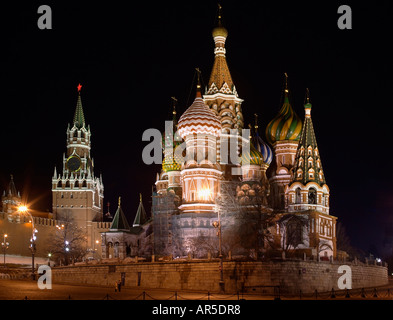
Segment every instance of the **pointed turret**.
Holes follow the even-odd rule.
[[[314,210],[328,214],[329,212],[329,189],[326,183],[316,139],[311,114],[311,110],[312,106],[308,89],[307,88],[304,107],[305,111],[305,118],[300,137],[298,148],[296,154],[292,180],[285,192],[286,196],[287,208],[291,212],[295,211]]]
[[[228,66],[226,60],[226,55],[225,42],[228,35],[227,29],[223,26],[222,19],[222,12],[221,14],[222,7],[218,4],[218,10],[217,23],[215,28],[213,29],[212,34],[214,40],[215,46],[214,52],[215,58],[213,68],[210,77],[208,85],[208,93],[218,92],[227,93],[233,93],[234,85]]]
[[[13,197],[17,197],[18,195],[18,193],[15,186],[13,178],[13,176],[11,173],[10,177],[10,181],[7,189],[7,193],[5,193],[9,196]]]
[[[81,97],[80,90],[81,92],[81,84],[79,84],[78,87],[78,96],[76,108],[74,115],[73,122],[74,125],[79,129],[85,126],[85,120],[82,106]]]
[[[298,181],[305,185],[309,182],[315,182],[322,187],[326,183],[323,171],[313,125],[311,114],[312,105],[310,99],[309,91],[307,88],[304,107],[305,111],[305,119],[300,138],[298,149],[295,160],[295,165],[293,171],[294,173],[293,182]]]
[[[21,204],[21,198],[20,194],[16,189],[12,173],[10,176],[10,181],[6,190],[4,190],[2,198],[2,204],[3,212],[10,214],[16,211],[18,206]]]
[[[244,126],[244,122],[241,107],[242,100],[239,97],[227,64],[225,44],[228,33],[227,29],[223,26],[222,17],[222,7],[218,4],[218,12],[216,25],[212,32],[215,45],[214,53],[215,57],[206,92],[203,97],[205,102],[219,117],[224,131],[230,134],[230,129],[242,129]]]
[[[142,198],[142,194],[140,194],[140,201],[136,215],[133,223],[133,227],[136,227],[141,226],[148,221],[147,216],[147,215],[143,205]]]
[[[118,207],[111,224],[110,229],[112,231],[130,231],[130,227],[127,220],[125,215],[121,207],[121,197],[119,197],[118,203]]]

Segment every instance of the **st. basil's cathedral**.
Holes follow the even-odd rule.
[[[305,88],[304,121],[295,113],[292,105],[287,73],[284,78],[281,108],[276,116],[268,123],[265,132],[259,131],[257,114],[254,125],[245,126],[242,107],[243,100],[239,96],[227,64],[225,43],[228,35],[219,12],[217,24],[212,33],[214,44],[214,61],[209,81],[202,94],[201,83],[197,82],[195,100],[178,120],[174,103],[173,112],[174,134],[166,136],[163,132],[163,155],[162,170],[157,176],[153,194],[152,221],[154,233],[154,253],[158,255],[207,257],[207,252],[218,250],[218,235],[222,243],[239,231],[237,216],[260,214],[275,218],[269,220],[269,225],[261,226],[259,232],[267,232],[268,236],[254,240],[261,242],[254,250],[254,255],[262,255],[273,246],[277,249],[290,248],[304,256],[326,259],[336,259],[336,217],[329,214],[329,188],[326,183],[311,116],[312,105],[309,90]],[[222,149],[232,139],[242,141],[242,131],[245,127],[250,129],[247,149],[238,148],[239,163],[221,161],[229,152]],[[232,253],[250,254],[250,250],[244,250],[226,245],[226,250]],[[186,161],[179,156],[184,149],[193,156]],[[215,161],[207,156],[212,153]],[[256,223],[251,218],[248,223]],[[197,68],[198,79],[201,74]],[[263,218],[258,221],[268,221]]]

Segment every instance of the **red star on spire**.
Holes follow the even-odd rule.
[[[81,86],[80,82],[77,87],[79,93],[81,90],[82,84]]]

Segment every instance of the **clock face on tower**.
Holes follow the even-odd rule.
[[[81,161],[79,157],[77,156],[70,156],[67,160],[67,169],[71,171],[71,172],[75,172],[79,170],[80,170],[81,166]]]

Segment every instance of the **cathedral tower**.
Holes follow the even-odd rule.
[[[291,171],[294,164],[296,151],[298,146],[300,135],[302,128],[302,121],[294,111],[290,101],[290,94],[288,84],[288,77],[285,72],[285,80],[282,106],[279,112],[273,120],[266,126],[266,136],[267,140],[273,147],[275,158],[275,162],[272,167],[274,169],[270,178],[271,191],[271,204],[274,209],[279,210],[283,210],[285,206],[285,186],[291,182]]]
[[[326,183],[323,169],[314,131],[311,115],[311,110],[312,106],[309,95],[309,92],[307,88],[306,101],[304,106],[305,110],[305,119],[302,131],[300,137],[299,145],[296,154],[295,163],[293,169],[293,177],[291,183],[286,189],[286,208],[291,212],[309,210],[314,210],[328,214],[329,212],[329,188]]]
[[[206,212],[213,213],[215,210],[215,199],[219,191],[219,181],[222,174],[220,166],[217,161],[217,146],[221,131],[221,123],[218,117],[209,108],[203,101],[201,93],[201,87],[199,81],[199,72],[196,96],[194,101],[191,106],[187,109],[179,119],[178,128],[178,132],[181,137],[186,142],[186,162],[182,165],[181,178],[183,184],[182,193],[183,202],[179,209],[183,212]]]
[[[66,146],[67,150],[63,157],[63,167],[60,174],[55,167],[52,179],[52,208],[55,219],[71,219],[81,228],[86,230],[87,240],[87,248],[93,247],[93,234],[92,221],[102,221],[103,215],[103,207],[104,187],[102,181],[102,177],[99,178],[94,176],[94,162],[91,156],[91,134],[90,127],[86,126],[81,99],[81,86],[79,83],[76,109],[74,115],[72,128],[69,124],[66,132],[67,142]]]
[[[216,27],[213,29],[212,34],[215,44],[214,55],[215,55],[214,62],[206,92],[203,96],[204,102],[214,111],[221,121],[223,133],[230,133],[230,129],[236,129],[240,130],[244,127],[244,123],[241,105],[243,100],[239,98],[235,85],[233,81],[227,64],[225,44],[228,33],[227,29],[223,25],[222,21],[221,6],[219,5],[217,21]]]
[[[235,151],[240,158],[241,149],[239,146],[245,143],[241,137],[241,131],[244,127],[244,122],[242,110],[242,105],[243,99],[239,98],[236,88],[227,64],[225,43],[228,35],[228,31],[224,26],[222,20],[223,20],[221,11],[222,7],[218,4],[218,14],[215,28],[212,31],[212,36],[215,44],[214,53],[214,61],[207,88],[205,88],[205,93],[203,99],[205,103],[219,118],[222,127],[220,136],[221,142],[218,146],[218,156],[223,173],[223,177],[229,180],[238,178],[237,175],[241,175],[240,164],[230,157],[226,156]],[[230,150],[233,148],[237,148],[237,150]]]
[[[287,211],[301,215],[307,215],[309,222],[309,246],[316,249],[316,252],[321,259],[325,259],[336,258],[337,251],[336,244],[336,217],[329,214],[329,196],[330,190],[326,183],[323,169],[314,131],[311,115],[311,103],[309,93],[307,88],[306,98],[304,107],[305,111],[305,119],[302,130],[293,169],[293,177],[291,183],[287,185],[285,191],[286,207]]]

